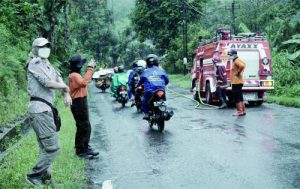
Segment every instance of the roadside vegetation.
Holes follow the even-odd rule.
[[[25,66],[32,42],[36,37],[43,37],[48,38],[52,45],[50,62],[59,70],[65,79],[68,74],[68,68],[67,61],[72,54],[79,53],[87,57],[94,57],[98,63],[97,67],[110,67],[123,64],[128,68],[134,60],[143,58],[150,53],[156,53],[162,57],[162,64],[166,71],[171,74],[170,79],[181,87],[190,88],[190,75],[180,76],[184,69],[183,60],[184,47],[183,49],[182,25],[184,18],[182,1],[168,0],[137,0],[116,0],[112,1],[100,0],[63,0],[59,1],[49,0],[2,0],[0,10],[0,128],[13,120],[18,116],[26,114],[29,99],[26,88],[27,86]],[[275,90],[270,95],[269,101],[286,105],[297,106],[300,95],[300,0],[288,0],[282,1],[274,0],[254,1],[235,0],[236,4],[239,8],[236,12],[236,25],[237,32],[251,31],[265,33],[272,48],[273,68],[273,77],[275,81]],[[206,0],[188,0],[186,18],[188,22],[187,35],[188,65],[185,70],[187,73],[192,62],[193,52],[199,42],[199,36],[206,38],[212,38],[217,28],[223,27],[232,29],[233,25],[230,9],[232,1]],[[63,117],[64,127],[60,133],[62,145],[62,150],[54,165],[54,177],[57,182],[63,182],[71,188],[83,188],[84,180],[84,162],[73,157],[73,141],[74,135],[73,120],[69,110],[60,108]],[[34,134],[30,133],[21,145],[8,156],[1,165],[0,180],[0,188],[20,188],[25,187],[23,177],[32,165],[37,153],[37,148]],[[126,18],[128,11],[131,11],[129,19]]]
[[[59,136],[60,140],[61,150],[58,156],[55,160],[53,165],[52,172],[57,188],[66,188],[79,189],[84,188],[86,184],[85,175],[85,161],[75,156],[74,149],[75,125],[70,109],[63,107],[62,103],[59,103],[60,114],[63,118],[61,131],[59,132]],[[38,146],[34,132],[29,132],[21,141],[4,159],[0,166],[0,188],[6,189],[25,188],[29,188],[29,186],[25,180],[25,175],[29,172],[36,162],[38,155]]]
[[[52,43],[52,50],[51,61],[61,72],[63,77],[67,77],[68,71],[67,61],[72,54],[77,53],[95,57],[100,66],[111,66],[123,64],[128,68],[133,60],[143,58],[150,53],[158,53],[162,58],[163,66],[170,74],[178,74],[183,72],[183,47],[182,26],[184,18],[182,2],[173,0],[157,1],[140,0],[134,5],[135,0],[128,0],[113,4],[112,1],[92,0],[39,1],[33,0],[27,1],[23,0],[5,0],[1,2],[0,13],[0,81],[0,128],[18,116],[26,114],[28,99],[26,88],[26,73],[24,69],[33,39],[40,36],[48,38]],[[300,79],[299,69],[300,53],[299,48],[300,32],[300,5],[299,0],[295,1],[291,0],[283,1],[272,0],[260,1],[248,1],[236,0],[236,6],[240,6],[236,13],[236,28],[237,32],[251,31],[256,32],[263,32],[267,37],[272,48],[273,62],[273,77],[275,81],[276,89],[271,94],[275,96],[299,97],[300,91],[299,83]],[[213,37],[217,28],[223,27],[232,29],[233,25],[230,9],[232,1],[204,0],[189,0],[186,5],[187,11],[186,18],[188,22],[187,39],[188,60],[187,73],[192,62],[193,50],[197,47],[200,35],[204,39]],[[125,18],[131,10],[129,19]]]
[[[173,84],[180,87],[187,89],[190,89],[191,87],[191,81],[190,77],[191,78],[189,74],[188,74],[184,76],[185,75],[175,74],[171,74],[173,75],[169,75],[170,84],[173,85]]]

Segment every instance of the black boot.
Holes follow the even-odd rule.
[[[220,107],[219,108],[219,109],[223,109],[227,107],[227,104],[226,103],[222,103]]]
[[[148,113],[145,113],[144,117],[142,118],[145,120],[150,120],[150,117]]]
[[[219,108],[219,109],[223,109],[227,107],[227,105],[224,99],[222,98],[220,98],[221,103],[222,103],[220,107]]]
[[[86,150],[86,153],[89,155],[95,156],[99,155],[99,152],[98,152],[94,150],[89,146],[88,147]]]

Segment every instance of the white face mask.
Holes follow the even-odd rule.
[[[51,52],[50,48],[44,47],[42,49],[41,47],[38,51],[38,56],[42,58],[46,59],[50,56],[50,52]]]
[[[231,55],[230,58],[232,60],[236,58],[238,56],[236,55]]]

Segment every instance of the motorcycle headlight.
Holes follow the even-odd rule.
[[[167,107],[163,105],[161,106],[159,106],[160,111],[162,111],[162,112],[166,111]]]

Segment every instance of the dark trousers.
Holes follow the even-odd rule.
[[[216,91],[218,95],[219,99],[222,103],[223,105],[223,103],[227,103],[226,96],[226,90],[221,88],[221,87],[218,86],[216,89]]]
[[[194,89],[196,86],[196,78],[193,78],[192,81],[192,87],[190,88]]]
[[[233,101],[236,103],[243,102],[244,98],[243,100],[243,95],[242,90],[243,84],[232,84],[232,91]]]
[[[91,127],[89,119],[88,106],[87,99],[88,98],[84,97],[83,98],[79,98],[73,99],[71,110],[76,123],[77,131],[76,129],[75,143],[76,153],[80,153],[87,149],[88,148],[91,134]]]
[[[149,107],[148,103],[151,97],[153,92],[151,91],[147,91],[144,95],[142,101],[142,111],[145,113],[149,113]]]

